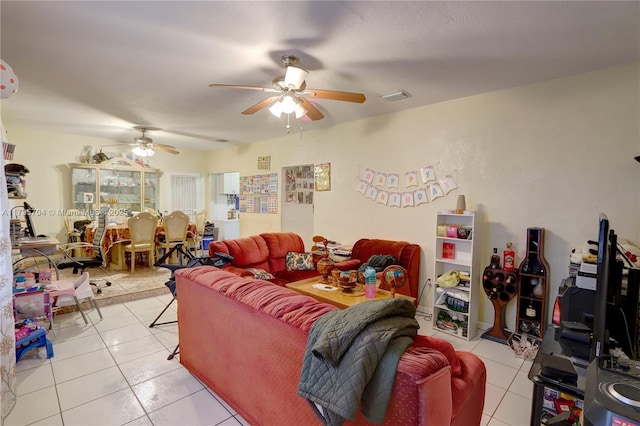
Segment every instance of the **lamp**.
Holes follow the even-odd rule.
[[[149,157],[154,155],[155,151],[147,147],[137,146],[131,151],[136,155],[142,157]]]

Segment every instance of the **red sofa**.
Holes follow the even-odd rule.
[[[296,395],[308,333],[315,320],[336,307],[262,280],[246,279],[213,267],[206,266],[176,270],[180,361],[189,371],[221,397],[251,425],[281,426],[320,425],[305,399]],[[455,351],[447,341],[419,335],[400,358],[384,425],[480,425],[484,401],[486,377],[485,366],[478,357],[468,352]],[[347,424],[364,425],[369,423],[360,414]]]
[[[320,274],[315,270],[287,271],[285,262],[286,252],[293,252],[300,253],[305,252],[304,242],[300,236],[294,233],[265,233],[248,237],[210,242],[209,255],[214,258],[216,252],[224,253],[233,256],[234,260],[222,269],[244,277],[254,277],[253,273],[246,269],[251,268],[263,269],[276,277],[271,282],[280,285],[313,277]]]
[[[398,263],[406,269],[408,274],[406,283],[395,292],[416,298],[416,304],[418,298],[421,255],[420,246],[403,241],[396,241],[377,239],[368,239],[364,238],[357,241],[353,246],[350,260],[343,261],[335,264],[336,268],[343,270],[357,269],[361,264],[365,263],[374,255],[392,255],[398,259]],[[383,283],[380,288],[389,289]]]
[[[285,258],[287,252],[305,252],[304,243],[300,236],[294,233],[275,232],[228,240],[216,241],[212,242],[209,247],[209,256],[214,257],[216,252],[229,254],[235,258],[231,264],[226,265],[223,269],[241,276],[253,277],[252,273],[246,269],[251,268],[259,268],[271,273],[276,277],[272,282],[281,285],[320,275],[316,270],[304,271],[286,271]],[[357,269],[362,263],[366,263],[372,255],[388,254],[397,257],[401,266],[408,270],[408,282],[396,292],[401,293],[418,299],[420,266],[421,256],[420,246],[406,242],[364,238],[359,240],[353,245],[351,259],[335,263],[335,268],[343,270]]]

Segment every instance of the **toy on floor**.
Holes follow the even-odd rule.
[[[34,319],[26,319],[17,323],[15,332],[16,344],[15,350],[16,356],[16,362],[19,362],[24,355],[25,354],[33,349],[40,347],[46,347],[47,358],[50,358],[54,356],[52,343],[46,336],[46,330]]]

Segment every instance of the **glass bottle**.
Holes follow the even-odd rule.
[[[504,269],[508,271],[514,271],[515,267],[515,253],[512,249],[512,244],[513,243],[509,242],[506,244],[507,248],[503,253],[503,260]]]
[[[500,257],[498,254],[497,248],[493,248],[493,254],[491,258],[490,267],[494,269],[500,269]]]

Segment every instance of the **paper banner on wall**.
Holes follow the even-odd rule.
[[[378,203],[385,205],[387,205],[389,195],[387,191],[379,190],[375,200]]]
[[[414,206],[414,203],[413,192],[403,192],[402,195],[401,206],[403,207],[407,207]]]
[[[417,186],[418,182],[417,172],[415,171],[411,171],[406,173],[405,174],[405,187],[409,188],[407,187]]]
[[[432,201],[440,197],[444,196],[444,194],[438,183],[435,183],[428,186],[430,200]]]
[[[414,203],[416,206],[424,203],[428,203],[428,198],[426,190],[423,188],[419,188],[421,189],[418,189],[413,192],[414,196]]]
[[[368,184],[365,180],[360,180],[357,186],[356,190],[362,194],[365,194]]]
[[[425,183],[436,180],[435,179],[435,172],[433,166],[428,166],[420,169],[421,176],[422,178],[422,182]]]
[[[388,188],[398,188],[399,186],[399,175],[397,174],[389,174],[387,175],[386,186]]]
[[[444,193],[444,194],[448,194],[451,191],[458,188],[453,178],[449,175],[448,175],[443,178],[439,180],[439,184]]]
[[[369,186],[366,191],[366,197],[371,199],[375,201],[376,197],[378,190],[373,186]]]
[[[386,184],[387,178],[387,174],[380,172],[376,172],[374,178],[373,183],[374,185],[384,187]]]
[[[390,192],[389,195],[389,200],[387,205],[392,207],[395,206],[400,207],[401,203],[401,194],[397,192]]]
[[[374,175],[375,174],[373,170],[369,169],[366,169],[362,175],[361,179],[367,183],[369,184],[373,181]]]

